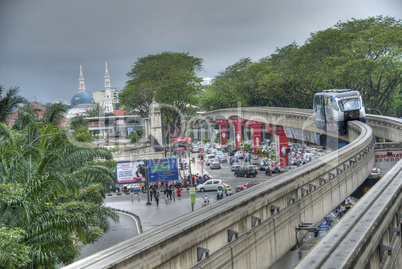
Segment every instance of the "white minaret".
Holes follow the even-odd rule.
[[[105,90],[105,113],[113,113],[113,105],[111,93],[111,89],[110,78],[107,65],[107,62],[105,62],[105,77],[104,75],[105,82],[105,86],[104,84]]]
[[[83,81],[85,81],[82,70],[82,66],[80,64],[80,68],[79,83],[79,91],[81,92],[85,92],[86,88],[85,86],[85,82]]]

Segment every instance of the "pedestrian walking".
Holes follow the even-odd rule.
[[[168,193],[170,201],[172,200],[172,194],[173,192],[171,188],[169,188]]]
[[[179,189],[181,188],[177,189],[177,194],[179,201],[181,198],[181,189]]]
[[[155,191],[154,195],[157,206],[158,208],[159,204],[159,191]]]
[[[164,194],[165,202],[167,205],[168,201],[168,190],[166,189],[164,189]]]
[[[150,201],[152,201],[153,194],[153,190],[151,186],[150,193]]]

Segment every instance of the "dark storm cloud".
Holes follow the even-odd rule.
[[[332,2],[319,0],[305,1],[290,0],[284,1],[262,0],[241,1],[231,0],[218,1],[172,0],[151,0],[145,1],[117,0],[111,1],[107,0],[1,0],[0,5],[0,85],[7,87],[20,86],[21,94],[31,100],[46,102],[58,99],[69,100],[78,89],[79,65],[82,65],[87,89],[92,92],[103,89],[104,62],[107,61],[113,87],[123,88],[127,79],[126,74],[138,58],[167,51],[184,52],[203,59],[204,72],[198,75],[213,77],[228,66],[245,57],[249,57],[255,61],[274,53],[276,48],[285,46],[295,41],[299,44],[303,44],[311,33],[331,27],[339,21],[345,21],[353,18],[360,19],[380,15],[387,15],[400,19],[402,7],[400,0],[343,0]]]

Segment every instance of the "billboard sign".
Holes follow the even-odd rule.
[[[131,161],[127,162],[121,162],[117,163],[116,170],[117,180],[117,184],[130,183],[145,181],[145,170],[144,161]]]
[[[177,180],[179,179],[178,164],[177,158],[168,158],[164,159],[158,159],[148,160],[148,181],[150,182],[167,181]]]

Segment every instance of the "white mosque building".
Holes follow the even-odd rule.
[[[116,100],[116,92],[111,87],[110,77],[106,61],[105,65],[104,86],[104,92],[99,91],[92,94],[86,91],[85,82],[81,64],[80,66],[79,85],[78,92],[71,98],[71,108],[69,109],[66,117],[70,119],[77,115],[85,115],[86,111],[94,108],[95,104],[99,104],[103,109],[103,114],[95,117],[85,117],[88,121],[88,130],[92,131],[95,134],[106,138],[109,137],[126,137],[131,133],[145,127],[145,121],[138,115],[125,115],[125,111],[119,110],[114,110],[113,105],[114,100]]]
[[[93,109],[96,103],[94,98],[90,92],[86,92],[85,81],[82,70],[82,66],[80,64],[79,85],[78,92],[72,97],[71,102],[71,107],[68,111],[66,117],[71,118],[77,115],[82,115],[88,110]],[[101,107],[104,107],[104,113],[114,113],[113,104],[113,99],[111,87],[110,76],[108,71],[107,62],[105,64],[105,77],[104,75],[105,82],[104,86],[105,88],[104,97],[104,101],[100,103]]]

